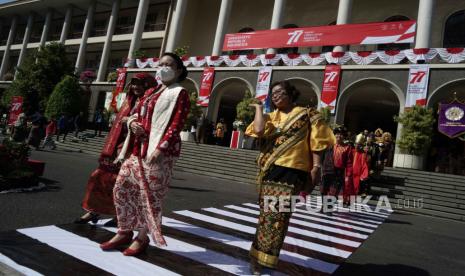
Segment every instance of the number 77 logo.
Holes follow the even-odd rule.
[[[419,83],[421,82],[426,75],[426,71],[418,71],[414,73],[412,73],[412,77],[410,81],[410,84]]]
[[[324,83],[329,83],[334,81],[338,74],[338,72],[327,72],[329,73],[325,73],[325,78]]]

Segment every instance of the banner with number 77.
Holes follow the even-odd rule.
[[[410,65],[408,85],[407,90],[406,103],[405,107],[408,108],[417,105],[421,106],[425,106],[427,102],[427,97],[429,74],[429,64],[413,64]]]
[[[336,102],[337,98],[340,80],[341,72],[341,65],[327,65],[325,68],[322,89],[321,98],[321,102],[320,106],[323,108],[325,107],[329,107],[331,111],[331,115],[335,113]]]

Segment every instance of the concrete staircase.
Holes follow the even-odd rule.
[[[386,168],[380,178],[372,182],[371,193],[375,198],[383,195],[387,195],[393,208],[400,210],[462,221],[465,221],[465,176],[458,176],[396,168]],[[234,150],[223,147],[184,142],[180,159],[176,163],[175,170],[213,177],[233,181],[255,184],[257,170],[255,163],[258,152],[249,150]],[[98,155],[105,139],[99,136],[85,141],[60,143],[57,147],[66,150]],[[93,133],[92,131],[82,133]],[[370,202],[376,204],[375,200]]]
[[[387,195],[390,199],[397,209],[404,209],[408,211],[457,220],[465,221],[465,177],[453,175],[397,168],[386,168],[383,173],[381,178],[372,184],[371,194],[376,195]],[[423,200],[420,203],[421,208],[418,208],[419,199]]]

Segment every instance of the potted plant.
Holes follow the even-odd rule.
[[[236,105],[236,119],[233,123],[234,132],[235,131],[239,133],[233,133],[232,137],[236,137],[233,135],[236,135],[238,140],[237,144],[239,148],[251,148],[251,144],[253,140],[246,137],[244,137],[244,133],[248,125],[254,120],[255,110],[249,107],[249,105],[255,103],[259,103],[259,99],[253,98],[249,90],[246,90],[243,100]]]
[[[191,131],[192,127],[196,128],[197,126],[197,122],[202,114],[202,112],[201,107],[197,105],[197,98],[195,93],[190,93],[190,110],[185,123],[183,130],[180,135],[181,135],[181,140],[184,141],[188,141],[193,142],[194,138],[192,134],[191,136]]]
[[[108,73],[107,78],[107,82],[116,82],[118,77],[118,73],[115,71]]]
[[[423,170],[425,165],[425,155],[430,146],[432,138],[435,120],[432,109],[419,106],[414,106],[399,116],[395,116],[394,120],[402,125],[401,135],[397,142],[400,151],[394,155],[394,167],[399,167]]]

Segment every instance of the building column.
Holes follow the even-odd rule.
[[[182,20],[185,16],[187,4],[187,0],[177,0],[176,7],[175,9],[173,18],[171,22],[170,29],[168,34],[168,38],[166,48],[166,52],[173,52],[178,43],[181,32],[182,24]]]
[[[87,45],[87,41],[90,34],[91,28],[93,23],[93,19],[95,11],[96,5],[96,0],[91,0],[89,4],[89,6],[85,23],[81,39],[81,43],[79,49],[77,58],[75,68],[76,73],[80,73],[84,69],[85,63]]]
[[[27,46],[29,42],[32,31],[34,20],[34,13],[31,12],[28,17],[27,24],[24,36],[21,50],[18,58],[17,67],[20,67],[23,61],[26,54],[27,48]]]
[[[3,77],[9,65],[11,46],[13,42],[16,35],[17,24],[18,18],[17,16],[14,16],[12,20],[12,21],[9,33],[5,50],[2,62],[0,68],[0,78],[4,78]]]
[[[339,0],[338,14],[337,17],[336,25],[348,24],[350,20],[351,13],[352,7],[352,0]],[[345,51],[344,47],[342,46],[335,46],[333,50],[335,52],[341,52]]]
[[[429,48],[430,46],[432,21],[433,11],[435,4],[435,0],[419,0],[419,4],[417,22],[417,28],[415,48]]]
[[[60,39],[60,43],[65,44],[65,42],[68,36],[71,24],[73,12],[73,7],[70,3],[67,7],[66,13],[65,17],[61,34]]]
[[[40,47],[44,47],[46,43],[48,36],[52,20],[53,16],[53,11],[52,9],[48,9],[46,16],[45,22],[43,28],[42,34],[40,42]]]
[[[279,29],[282,24],[283,10],[284,10],[286,1],[284,0],[275,0],[274,5],[272,19],[270,30]],[[269,54],[276,54],[276,49],[270,48],[268,48],[266,53]]]
[[[96,80],[100,82],[105,80],[108,65],[108,61],[110,56],[111,50],[112,39],[116,26],[121,0],[114,0],[113,2],[111,15],[109,21],[106,35],[106,39],[104,45],[100,62],[100,64]]]
[[[231,11],[233,0],[222,0],[221,3],[220,11],[217,26],[212,53],[213,56],[217,56],[221,55],[224,38],[225,33],[229,19],[229,18]]]
[[[136,19],[133,32],[132,39],[128,55],[128,59],[132,61],[133,60],[135,59],[134,54],[135,51],[139,50],[141,43],[145,25],[146,21],[147,14],[149,6],[149,0],[140,0],[139,3]]]

